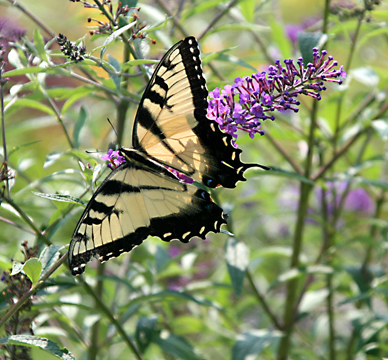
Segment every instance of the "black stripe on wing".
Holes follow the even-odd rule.
[[[174,112],[174,105],[179,107],[180,103],[173,104],[169,101],[174,94],[170,94],[167,82],[171,83],[175,76],[181,82],[182,71],[190,86],[194,108],[193,112],[197,122],[191,130],[198,137],[201,147],[205,150],[204,163],[209,164],[204,171],[198,168],[188,171],[170,164],[165,164],[173,167],[178,171],[193,177],[195,173],[199,171],[199,180],[209,187],[221,186],[233,189],[238,181],[245,181],[244,172],[251,167],[260,166],[255,164],[245,164],[240,159],[241,150],[234,147],[232,143],[232,136],[222,132],[216,122],[206,117],[208,104],[207,99],[208,93],[203,75],[198,44],[194,37],[188,37],[171,48],[162,59],[158,65],[142,97],[135,120],[133,134],[133,147],[151,157],[155,160],[164,163],[156,154],[150,155],[147,151],[147,143],[141,141],[138,136],[138,129],[149,131],[156,136],[166,149],[171,153],[171,157],[176,157],[190,169],[193,162],[188,163],[168,144],[168,140],[163,132],[163,127],[158,124],[158,114],[152,114],[144,104],[145,100],[150,101],[155,106],[159,108],[159,112],[165,111]],[[174,60],[179,54],[183,61],[177,64]],[[183,68],[176,72],[173,71],[177,65],[183,64]],[[173,115],[179,116],[179,112]]]

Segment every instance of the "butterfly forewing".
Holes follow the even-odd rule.
[[[177,170],[210,187],[222,186],[233,188],[239,180],[245,180],[243,174],[246,169],[254,165],[241,163],[240,156],[241,150],[234,148],[232,144],[232,137],[220,131],[218,124],[206,117],[207,107],[207,94],[206,83],[202,73],[199,48],[195,38],[190,37],[180,42],[170,49],[158,65],[142,98],[135,120],[133,135],[133,146],[155,160]]]

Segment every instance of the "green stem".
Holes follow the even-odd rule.
[[[264,311],[271,320],[273,325],[279,330],[283,329],[278,320],[265,299],[265,297],[261,294],[259,290],[256,286],[251,273],[248,268],[246,271],[246,277],[250,284],[252,290],[258,301],[261,305]],[[229,216],[228,221],[226,225],[228,231],[233,233],[233,225],[232,218],[233,217]],[[219,201],[218,193],[211,190],[211,196],[217,204],[221,203]]]
[[[352,334],[349,340],[348,344],[346,348],[345,354],[347,354],[346,359],[347,360],[352,360],[354,359],[355,351],[355,347],[357,339],[357,335],[358,331],[357,331],[354,329],[353,328]]]
[[[23,213],[25,212],[11,199],[12,198],[6,197],[1,198],[5,201],[15,209],[21,217],[31,228],[34,232],[37,237],[38,238],[43,241],[46,245],[50,246],[51,244],[50,240],[49,240],[45,237],[34,223],[27,214]]]
[[[279,344],[278,349],[277,360],[285,360],[288,358],[291,341],[291,336],[293,331],[296,312],[297,312],[296,302],[297,298],[297,292],[299,284],[299,279],[295,278],[287,283],[285,308],[283,324],[284,324],[284,335]],[[299,267],[299,257],[301,253],[305,220],[307,212],[310,193],[313,187],[309,184],[301,182],[300,187],[300,196],[298,206],[297,218],[293,240],[293,252],[290,264],[290,269],[294,269]],[[305,167],[304,176],[308,179],[311,172],[314,146],[315,140],[315,136],[317,109],[318,108],[317,101],[314,101],[311,116],[311,121],[308,142],[308,150]]]
[[[0,61],[0,86],[1,120],[2,131],[3,153],[3,157],[4,161],[3,164],[4,168],[0,168],[1,174],[0,172],[0,176],[4,175],[5,176],[6,186],[6,193],[9,198],[10,194],[10,191],[8,179],[8,167],[7,165],[8,159],[6,142],[5,123],[4,101],[3,74],[3,69],[5,65],[4,61]],[[0,51],[0,57],[2,57],[1,53]]]
[[[96,360],[100,349],[101,348],[99,339],[100,327],[101,324],[99,319],[93,325],[91,331],[91,343],[87,350],[89,355],[88,360]],[[104,264],[99,263],[97,267],[97,281],[94,292],[99,299],[102,299],[103,293],[103,282],[104,268]],[[99,304],[95,300],[95,307],[97,308]]]
[[[39,88],[42,93],[49,103],[51,107],[55,113],[56,117],[62,128],[64,132],[66,138],[69,144],[70,148],[74,149],[74,146],[71,139],[70,140],[70,136],[63,122],[62,115],[57,107],[55,103],[48,94],[43,87],[40,86]]]
[[[135,344],[127,334],[121,325],[102,301],[95,293],[89,285],[85,281],[82,277],[79,277],[80,281],[82,282],[83,288],[87,291],[89,295],[91,295],[98,307],[108,319],[110,323],[114,325],[124,341],[132,351],[135,356],[135,358],[139,360],[144,360],[141,354],[137,348]]]
[[[373,217],[374,219],[378,219],[381,218],[382,214],[383,206],[385,202],[385,190],[382,189],[378,198],[376,202],[376,206],[375,213]],[[362,267],[361,273],[363,274],[367,273],[368,268],[370,262],[372,258],[372,253],[374,249],[375,251],[376,246],[374,244],[370,244],[367,249],[366,252]],[[372,225],[371,225],[369,233],[370,233],[370,238],[375,240],[378,233],[378,227],[374,224]]]
[[[127,100],[121,99],[120,100],[117,106],[117,134],[118,138],[117,141],[120,147],[122,144],[127,112],[128,111],[129,103]],[[128,90],[129,82],[129,77],[125,77],[121,84],[121,93]],[[124,47],[123,62],[124,63],[128,62],[130,58],[130,54],[129,47]],[[128,75],[128,69],[123,73]]]
[[[329,323],[329,351],[330,355],[329,359],[331,360],[335,360],[336,358],[335,337],[334,316],[333,290],[332,282],[333,276],[332,274],[328,274],[326,279],[327,283],[328,292],[327,303],[328,321]]]

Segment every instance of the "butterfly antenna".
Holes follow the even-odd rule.
[[[107,118],[107,120],[111,126],[116,136],[117,142],[118,144],[118,138],[119,140],[118,134],[115,128],[109,118]]]

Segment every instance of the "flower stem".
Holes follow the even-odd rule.
[[[294,322],[297,310],[296,303],[299,279],[295,278],[287,282],[285,309],[283,322],[284,324],[284,335],[280,341],[278,349],[277,360],[285,360],[288,358],[292,332],[294,327]],[[299,267],[299,258],[302,247],[303,234],[308,205],[309,197],[313,185],[307,183],[301,182],[300,187],[300,196],[298,206],[297,218],[293,240],[293,253],[291,258],[290,269],[294,269]],[[315,139],[314,135],[316,127],[317,101],[314,101],[311,116],[311,121],[308,142],[308,151],[305,166],[304,177],[309,178],[311,171],[314,145]]]
[[[4,92],[3,69],[5,65],[1,58],[0,60],[0,95],[1,117],[2,138],[3,146],[3,159],[4,159],[2,172],[7,176],[8,170],[7,162],[8,162],[7,148],[6,143],[5,122],[4,101]],[[10,191],[8,179],[6,177],[6,191],[8,198],[10,195]],[[2,49],[0,49],[0,57],[2,57]]]

